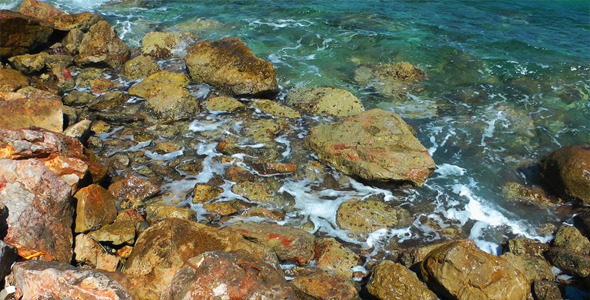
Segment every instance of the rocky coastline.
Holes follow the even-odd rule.
[[[517,236],[507,242],[500,257],[483,252],[457,227],[442,228],[439,240],[412,246],[394,245],[379,254],[337,238],[315,234],[312,220],[296,229],[283,221],[295,208],[293,197],[280,186],[291,178],[314,180],[333,190],[346,189],[354,180],[376,186],[419,188],[437,167],[425,147],[416,139],[414,130],[399,115],[380,109],[366,110],[353,93],[333,87],[307,87],[283,92],[279,86],[274,65],[257,57],[241,39],[230,37],[208,42],[189,32],[151,32],[144,37],[141,49],[130,49],[106,20],[94,13],[68,14],[42,1],[24,0],[17,11],[0,10],[0,237],[0,278],[4,283],[2,292],[16,299],[451,299],[566,299],[567,289],[590,292],[590,144],[566,146],[538,159],[531,169],[537,170],[539,185],[525,186],[517,183],[504,187],[506,195],[531,206],[567,210],[572,222],[550,229],[555,238],[548,243]],[[351,238],[363,240],[376,230],[406,227],[416,220],[411,210],[380,199],[354,199],[341,202],[334,221]],[[407,62],[361,67],[354,74],[361,81],[384,80],[383,93],[393,94],[420,88],[427,75]],[[189,190],[173,186],[187,176],[208,179],[194,182]],[[199,141],[212,141],[210,149],[199,149]],[[214,163],[223,166],[223,174],[210,171]],[[203,123],[192,122],[197,115]]]

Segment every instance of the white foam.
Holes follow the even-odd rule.
[[[182,149],[172,152],[164,154],[160,154],[147,150],[144,152],[147,157],[154,160],[160,161],[164,161],[171,160],[183,155],[184,153],[185,148],[183,147]]]
[[[114,150],[108,153],[107,152],[107,157],[110,157],[117,153],[126,152],[135,152],[139,151],[145,147],[146,147],[151,144],[152,141],[150,140],[142,142],[140,142],[133,146],[129,147],[125,149]]]
[[[275,137],[275,141],[281,144],[284,144],[285,146],[285,151],[283,151],[281,155],[285,158],[289,157],[291,150],[290,141],[283,135],[276,138]]]
[[[443,177],[452,176],[462,176],[466,173],[465,169],[455,165],[445,163],[437,165],[437,166],[434,172],[443,176]]]
[[[199,120],[195,120],[189,124],[189,130],[194,132],[213,131],[217,130],[218,128],[224,124],[224,122],[217,122],[206,124]]]

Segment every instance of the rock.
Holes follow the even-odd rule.
[[[429,253],[421,264],[421,275],[430,288],[437,292],[441,297],[457,299],[525,299],[531,289],[525,276],[504,259],[479,250],[471,240],[451,242],[437,248]]]
[[[118,37],[115,31],[107,21],[99,21],[91,27],[84,37],[79,47],[79,55],[76,59],[76,63],[83,66],[94,65],[106,65],[112,68],[116,68],[118,67],[128,60],[130,53],[128,46]]]
[[[380,93],[387,97],[400,98],[405,98],[407,93],[415,94],[420,92],[424,89],[422,81],[427,78],[423,73],[412,65],[406,62],[400,62],[393,64],[381,64],[374,66],[361,66],[355,70],[354,79],[362,85],[370,86],[374,88]]]
[[[129,175],[129,176],[122,180],[117,181],[111,184],[108,189],[115,198],[120,202],[126,202],[133,203],[142,202],[154,196],[160,192],[159,188],[148,181],[137,176],[133,175]]]
[[[97,229],[113,222],[117,216],[116,200],[108,191],[101,186],[96,184],[92,184],[79,190],[74,196],[77,200],[75,227],[74,231],[77,233],[85,232]]]
[[[198,256],[188,259],[186,265],[179,269],[168,288],[162,294],[161,299],[284,299],[299,299],[291,285],[285,279],[282,271],[275,266],[254,257],[245,251],[241,250],[234,252],[212,251],[203,253]]]
[[[21,13],[4,10],[0,10],[0,28],[3,28],[0,32],[0,57],[4,58],[27,53],[33,52],[42,47],[47,46],[50,37],[54,30],[51,24],[42,20],[21,14]]]
[[[580,230],[582,234],[588,238],[590,238],[590,210],[584,210],[574,216],[574,225]]]
[[[379,229],[388,229],[404,227],[410,225],[412,221],[410,214],[406,209],[400,208],[394,208],[382,202],[374,200],[350,200],[341,204],[336,214],[336,222],[341,229],[348,231],[350,235],[359,238],[366,238],[371,233]]]
[[[392,249],[387,249],[392,255],[392,261],[397,262],[403,265],[407,268],[411,268],[413,266],[417,263],[421,263],[428,254],[428,253],[442,245],[447,243],[445,242],[438,241],[426,244],[415,247],[407,247],[401,244],[395,243],[391,243],[396,246]]]
[[[223,189],[219,187],[203,184],[196,184],[194,188],[194,194],[192,202],[195,204],[200,204],[205,203],[216,198],[217,197],[222,193],[223,193]]]
[[[85,119],[67,127],[64,131],[63,134],[68,137],[75,138],[81,141],[81,142],[85,142],[88,137],[90,133],[90,127],[92,123],[92,121]]]
[[[315,255],[316,267],[317,267],[323,270],[332,272],[337,275],[350,279],[352,280],[353,274],[352,268],[362,264],[361,258],[351,250],[337,241],[333,238],[324,238],[316,240],[315,251],[314,249]]]
[[[123,67],[123,73],[129,80],[133,80],[145,78],[152,74],[161,70],[160,66],[157,63],[151,56],[144,55],[140,55],[126,62]]]
[[[314,88],[300,88],[289,93],[286,100],[287,104],[291,105],[305,113],[312,115],[318,115],[323,114],[338,117],[345,117],[357,115],[365,111],[364,107],[358,98],[351,93],[349,91],[332,87],[316,87]]]
[[[296,172],[298,168],[296,164],[287,164],[272,162],[264,162],[258,163],[253,165],[253,167],[259,174],[264,175],[289,174],[291,174]]]
[[[40,260],[57,260],[63,262],[70,262],[72,255],[72,245],[73,239],[71,227],[73,219],[73,209],[70,197],[72,188],[62,179],[38,161],[33,159],[19,160],[12,160],[0,159],[0,202],[8,208],[8,216],[7,220],[8,230],[4,241],[13,245],[17,248],[20,256],[24,257],[41,252],[47,253],[40,256]]]
[[[561,148],[551,153],[542,160],[541,174],[546,185],[555,191],[559,196],[569,200],[579,201],[585,205],[590,205],[590,143],[583,145],[577,145]]]
[[[314,258],[314,236],[303,230],[269,223],[241,223],[239,224],[233,224],[223,230],[230,230],[239,233],[247,239],[266,246],[273,249],[281,261],[291,263],[296,263],[299,265],[307,265]]]
[[[285,219],[285,213],[282,211],[273,210],[262,207],[252,207],[242,212],[241,215],[247,217],[257,217],[267,219],[269,220],[282,221]]]
[[[556,278],[552,271],[552,267],[543,257],[534,255],[515,255],[509,252],[502,255],[501,257],[505,259],[520,271],[528,280],[530,285],[537,280],[545,280],[552,281]]]
[[[534,299],[539,300],[562,300],[563,298],[558,284],[554,282],[542,281],[535,281],[533,284],[532,292]]]
[[[195,43],[199,38],[194,33],[188,32],[147,32],[142,40],[142,47],[141,51],[143,55],[147,55],[158,58],[166,59],[174,56],[184,58],[186,55],[185,49],[189,48],[189,46]]]
[[[219,202],[215,203],[207,203],[203,204],[203,209],[210,213],[215,214],[217,214],[223,216],[227,216],[235,214],[239,211],[238,210],[235,206],[234,202]]]
[[[417,186],[421,186],[427,177],[433,172],[435,165],[426,148],[413,136],[411,128],[396,114],[378,109],[374,109],[352,117],[346,118],[338,122],[318,126],[313,128],[306,139],[306,145],[314,151],[322,161],[332,166],[343,173],[369,181],[390,182],[410,182]]]
[[[4,278],[11,273],[12,264],[16,262],[18,258],[18,252],[16,248],[9,244],[1,240],[0,241],[0,283],[3,284],[4,282]],[[4,214],[2,214],[2,219],[4,219]]]
[[[335,276],[318,269],[306,269],[304,270],[299,270],[298,275],[290,282],[296,287],[304,293],[316,299],[329,300],[327,299],[340,300],[356,300],[360,299],[358,292],[352,282],[348,278]]]
[[[233,112],[243,110],[246,106],[237,100],[231,97],[223,96],[219,96],[217,97],[213,97],[204,102],[203,101],[203,105],[208,111],[213,112]]]
[[[92,26],[102,20],[102,18],[100,15],[88,12],[81,12],[83,13],[71,14],[67,14],[55,16],[50,18],[49,21],[53,24],[54,28],[63,31],[79,30],[83,32],[87,32]]]
[[[78,49],[82,41],[84,36],[84,32],[82,30],[78,29],[73,29],[68,32],[68,33],[62,40],[63,45],[67,52],[71,55],[76,55],[80,52],[79,51]]]
[[[278,93],[279,89],[276,79],[276,72],[272,63],[268,62],[256,57],[244,42],[236,38],[224,38],[224,39],[212,42],[208,41],[198,43],[192,46],[187,50],[186,63],[192,79],[197,82],[203,82],[211,85],[233,96],[241,96],[245,95],[265,97],[270,97]]]
[[[125,104],[129,98],[128,95],[120,91],[110,91],[112,92],[107,92],[103,95],[100,96],[87,105],[88,108],[99,111],[113,109],[121,109]]]
[[[225,179],[239,183],[256,180],[256,176],[251,172],[245,168],[234,164],[232,164],[227,168],[225,173],[224,176]],[[268,191],[268,195],[272,192]]]
[[[92,238],[93,240],[110,244],[117,246],[126,244],[131,246],[135,240],[136,233],[135,228],[135,223],[132,221],[122,221],[106,225],[95,231],[88,233],[88,236]]]
[[[89,168],[87,163],[83,160],[73,157],[64,156],[56,154],[53,154],[48,157],[40,159],[46,167],[62,178],[72,189],[72,194],[76,193],[80,184],[84,184],[85,178],[87,178]]]
[[[11,69],[0,69],[0,92],[11,92],[16,91],[21,88],[29,85],[29,79],[18,71]]]
[[[417,275],[400,264],[385,260],[378,263],[373,267],[371,276],[367,286],[367,290],[370,294],[378,299],[417,299],[438,299],[436,295],[425,286],[418,278]]]
[[[95,268],[111,272],[115,272],[120,264],[120,258],[116,256],[106,253],[101,245],[85,234],[78,234],[75,239],[74,258],[76,262]]]
[[[175,207],[177,206],[167,205],[163,203],[156,203],[150,205],[146,207],[146,218],[148,222],[152,223],[156,223],[164,219],[169,218],[178,218],[193,221],[197,221],[197,215],[196,211],[189,208]]]
[[[557,232],[555,236],[555,240],[553,242],[553,246],[564,248],[583,255],[590,255],[590,242],[587,238],[582,235],[578,229],[572,226],[562,225]]]
[[[278,268],[278,261],[269,254],[261,247],[246,241],[238,234],[231,232],[218,230],[195,222],[173,218],[168,218],[150,227],[139,236],[130,257],[126,262],[124,271],[127,275],[139,277],[139,285],[145,294],[144,299],[157,299],[165,288],[172,283],[174,276],[180,268],[184,266],[186,261],[205,252],[218,250],[225,251],[245,250],[256,257]]]
[[[24,0],[20,5],[18,11],[19,12],[25,15],[47,21],[53,17],[58,16],[65,15],[65,12],[62,11],[55,7],[54,7],[46,2],[33,0]]]
[[[14,130],[0,128],[0,158],[16,159],[37,158],[49,157],[52,154],[59,154],[64,156],[85,159],[84,148],[82,144],[76,139],[65,136],[61,134],[38,128],[30,128]]]
[[[93,94],[76,90],[74,90],[70,92],[64,97],[63,101],[65,105],[73,105],[77,106],[86,105],[94,101],[97,98]]]
[[[277,194],[272,187],[265,183],[261,182],[256,182],[246,181],[244,182],[240,182],[232,186],[231,191],[236,194],[240,195],[253,202],[259,203],[263,203],[272,204],[279,207],[290,206],[294,205],[290,199],[286,199]]]
[[[550,262],[555,266],[561,269],[568,274],[577,276],[582,278],[590,276],[590,256],[577,253],[567,249],[555,247],[552,247],[547,254]]]
[[[84,270],[76,268],[66,263],[35,261],[28,261],[24,262],[20,262],[14,265],[12,274],[10,276],[10,281],[17,289],[16,299],[114,299],[129,300],[133,299],[129,293],[121,283],[111,279],[104,274],[93,270]]]
[[[30,98],[26,96],[23,98],[5,101],[0,101],[0,128],[15,129],[34,126],[57,132],[63,131],[63,113],[61,100],[55,99],[48,99],[43,97],[37,98]]]
[[[293,118],[297,119],[301,118],[300,113],[293,109],[278,102],[265,99],[256,99],[252,104],[253,107],[263,112],[263,113],[272,115],[278,118]]]
[[[17,70],[25,74],[31,74],[39,72],[45,68],[45,61],[49,55],[47,52],[42,52],[37,54],[25,54],[11,57],[9,60],[10,64]],[[27,84],[23,84],[20,86],[24,86]],[[4,72],[1,69],[0,72]]]

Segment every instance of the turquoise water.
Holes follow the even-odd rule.
[[[53,0],[49,2],[69,12],[94,11],[105,16],[129,45],[138,46],[145,32],[191,30],[204,39],[216,39],[226,36],[237,36],[244,40],[258,56],[274,63],[283,92],[295,87],[328,85],[348,89],[361,99],[367,108],[379,107],[400,113],[416,130],[418,139],[428,148],[439,167],[423,188],[406,192],[407,206],[429,205],[433,210],[423,215],[433,219],[442,218],[466,227],[469,236],[479,241],[481,247],[493,251],[495,245],[516,234],[543,236],[537,230],[543,223],[568,221],[567,217],[557,215],[549,210],[512,204],[501,192],[507,181],[529,184],[532,179],[520,167],[562,146],[590,142],[590,3],[586,1],[361,1],[223,1],[141,1],[125,2],[101,1]],[[371,86],[360,84],[353,77],[358,66],[408,61],[428,75],[423,89],[401,97],[381,94]],[[205,29],[193,26],[199,18],[218,21]],[[0,1],[0,5],[10,8],[15,2]],[[417,234],[429,234],[427,230],[416,228]]]

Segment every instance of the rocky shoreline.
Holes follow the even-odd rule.
[[[0,252],[0,277],[15,299],[63,298],[106,299],[467,299],[565,299],[566,289],[590,287],[590,144],[560,148],[537,163],[540,186],[507,185],[506,194],[530,205],[552,209],[567,208],[574,226],[564,225],[550,231],[556,237],[549,244],[521,237],[508,240],[500,257],[480,251],[458,227],[439,228],[442,239],[414,246],[394,245],[380,253],[316,233],[313,220],[303,220],[298,228],[290,227],[285,217],[296,218],[297,203],[283,184],[292,178],[322,183],[314,188],[346,191],[356,180],[375,186],[419,188],[435,169],[435,163],[401,116],[381,109],[367,110],[351,92],[333,87],[309,87],[288,91],[282,100],[273,64],[257,57],[240,38],[226,38],[216,41],[202,41],[192,33],[151,32],[144,37],[141,49],[130,49],[100,15],[90,13],[68,14],[37,0],[24,0],[17,12],[0,10],[0,210],[2,217]],[[352,239],[364,240],[377,229],[403,228],[415,221],[415,211],[382,198],[342,200],[334,221]],[[419,89],[426,75],[407,62],[360,67],[355,74],[359,81],[382,81],[383,94],[399,94],[408,89]],[[188,189],[174,186],[188,177],[195,178]]]

